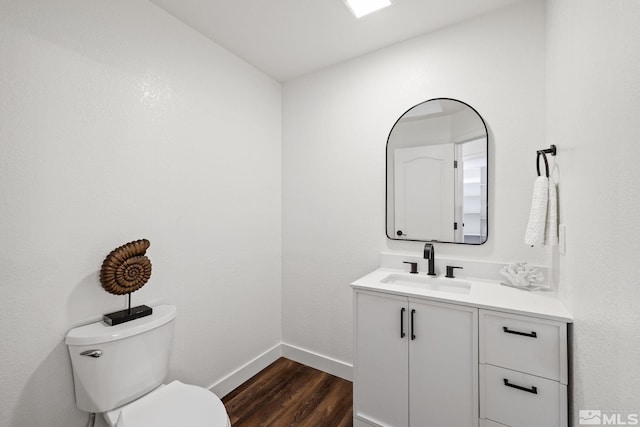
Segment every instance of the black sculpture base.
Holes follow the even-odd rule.
[[[110,326],[113,326],[130,321],[147,316],[152,314],[153,311],[152,308],[145,305],[139,306],[103,315],[103,321]]]

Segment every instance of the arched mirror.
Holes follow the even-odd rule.
[[[484,121],[477,111],[464,102],[447,98],[438,98],[423,102],[409,109],[396,121],[389,134],[386,153],[386,227],[387,237],[394,240],[432,241],[467,244],[484,244],[488,236],[487,214],[488,210],[488,132]]]

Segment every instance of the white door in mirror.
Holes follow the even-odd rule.
[[[395,210],[396,230],[400,230],[404,233],[400,237],[415,240],[425,240],[454,241],[454,184],[455,180],[454,157],[454,145],[450,144],[424,146],[396,149],[394,153],[395,171]]]

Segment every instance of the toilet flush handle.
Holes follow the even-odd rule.
[[[92,358],[97,358],[102,356],[102,351],[97,349],[93,349],[95,350],[88,350],[81,353],[80,354],[80,355],[85,356],[94,357]]]

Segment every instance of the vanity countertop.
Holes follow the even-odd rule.
[[[386,268],[380,268],[354,281],[351,285],[354,289],[359,289],[407,296],[482,308],[517,314],[531,315],[552,320],[571,323],[573,318],[554,292],[530,292],[501,285],[497,281],[458,276],[454,280],[470,282],[471,286],[468,293],[453,293],[423,288],[419,286],[405,286],[399,283],[383,283],[384,279],[391,274],[405,276],[410,279],[419,276],[426,276],[425,273],[411,274],[401,270]],[[442,275],[438,275],[438,279],[449,280]]]

